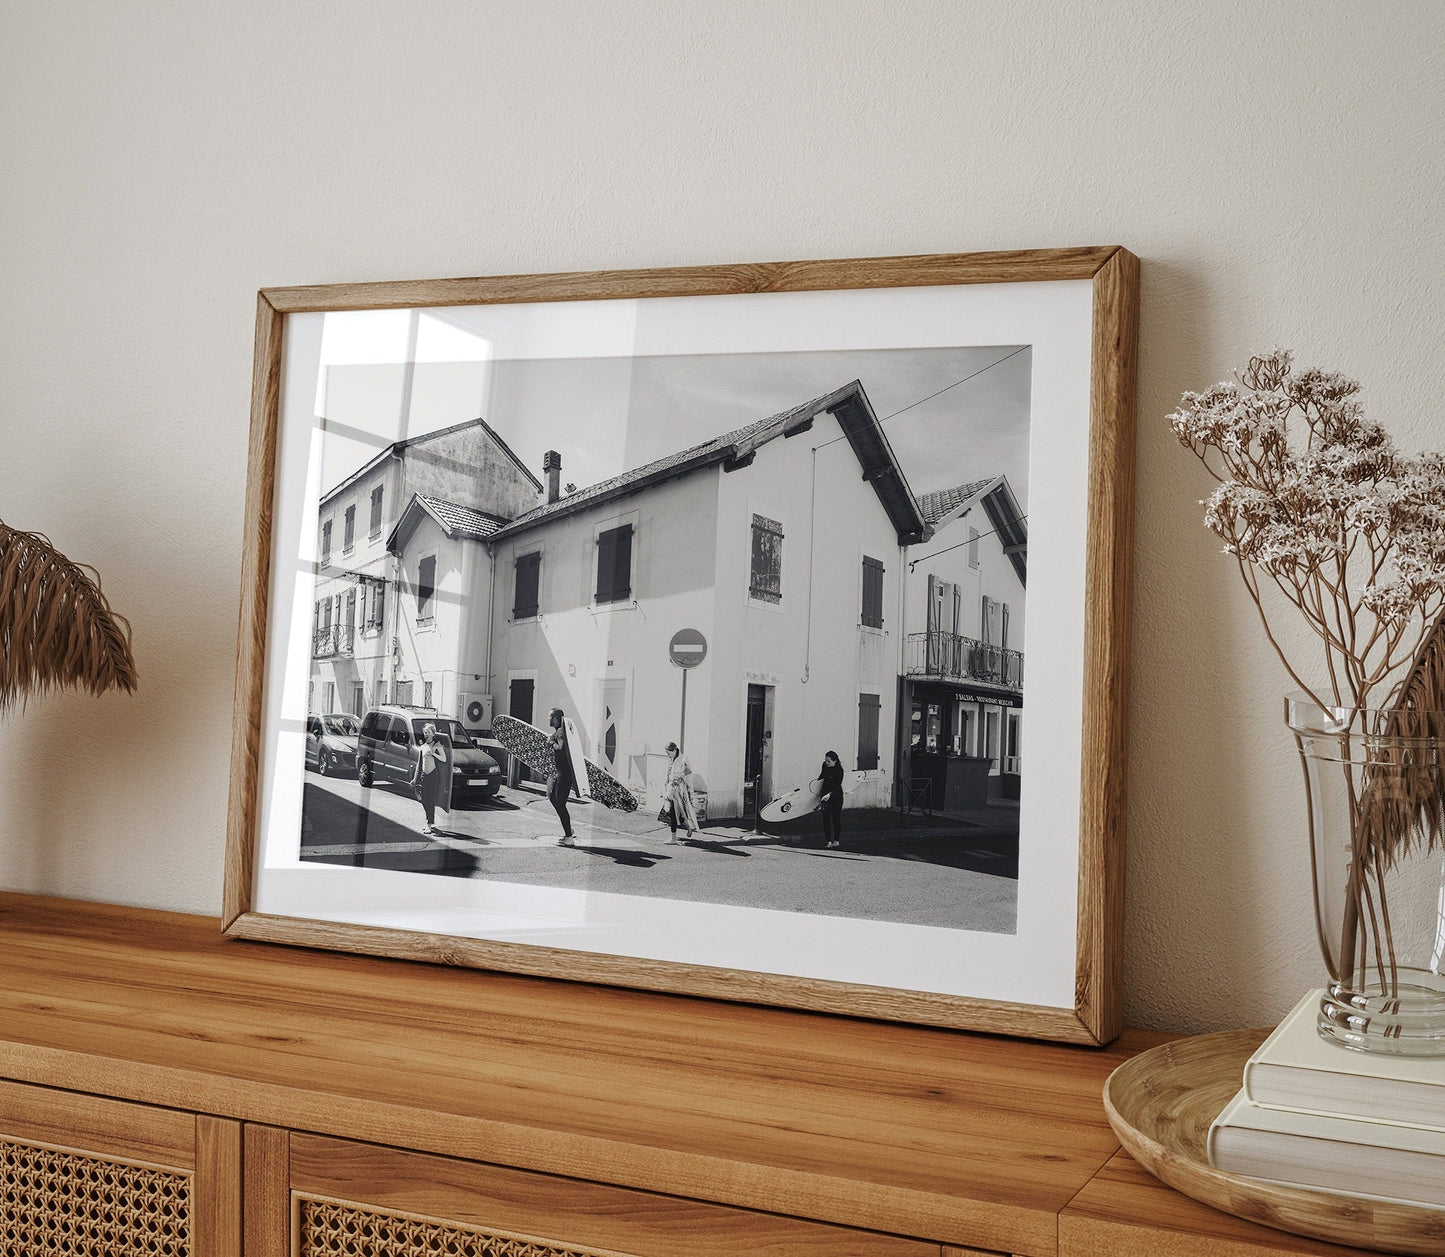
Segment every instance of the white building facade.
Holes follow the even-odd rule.
[[[467,611],[474,588],[486,588],[487,555],[479,537],[536,504],[542,486],[491,428],[479,419],[390,445],[322,497],[318,515],[318,565],[313,611],[310,710],[314,713],[347,712],[359,715],[378,703],[399,701],[439,706],[461,688],[472,660],[466,645],[485,632],[485,608],[480,624]],[[398,555],[394,534],[404,515],[408,517],[407,558]],[[417,501],[435,504],[418,512]]]
[[[490,540],[494,577],[490,668],[494,709],[540,723],[553,706],[576,718],[593,757],[654,804],[669,740],[681,743],[715,816],[741,814],[755,803],[816,777],[825,750],[837,750],[847,768],[863,768],[868,780],[849,800],[853,806],[886,805],[892,800],[902,604],[902,547],[923,538],[927,526],[860,385],[855,383],[806,405],[542,506],[498,531]],[[670,642],[684,628],[702,633],[708,650],[698,666],[684,670],[671,660]]]
[[[921,496],[919,505],[933,533],[926,543],[912,548],[905,568],[904,625],[900,693],[901,714],[907,726],[900,731],[900,778],[938,808],[961,811],[1003,797],[1016,799],[1022,769],[1024,628],[1027,544],[1027,525],[1006,477],[1000,476]]]

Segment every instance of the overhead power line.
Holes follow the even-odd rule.
[[[1009,360],[1030,346],[1023,345],[972,373],[947,385],[933,393],[895,411],[879,420],[880,425],[949,391],[983,374]],[[812,448],[821,449],[839,441],[846,439],[846,435],[841,435]]]

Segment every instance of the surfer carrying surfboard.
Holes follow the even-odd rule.
[[[841,820],[844,798],[843,779],[844,775],[840,760],[836,752],[831,750],[825,753],[819,776],[820,786],[819,805],[823,820],[826,848],[836,848],[840,847],[841,831]]]
[[[561,708],[552,708],[548,721],[553,731],[547,739],[555,757],[555,767],[548,780],[547,795],[558,814],[565,833],[557,845],[574,846],[574,836],[566,801],[575,784],[575,774],[564,728],[564,714]]]

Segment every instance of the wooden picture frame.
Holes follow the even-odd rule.
[[[1107,1043],[1120,1032],[1125,799],[1135,374],[1138,313],[1138,259],[1120,247],[733,265],[637,271],[614,271],[262,289],[258,297],[240,621],[223,918],[225,933],[236,937],[327,948],[827,1012],[1091,1044]],[[908,978],[914,935],[901,924],[895,932],[900,940],[890,961],[901,978],[887,981],[852,981],[811,973],[766,971],[756,960],[735,966],[716,962],[726,947],[704,963],[658,954],[667,947],[646,941],[612,953],[607,942],[559,946],[555,928],[532,931],[541,943],[470,934],[453,924],[470,919],[452,903],[417,912],[415,924],[378,909],[309,909],[311,888],[332,884],[366,888],[383,877],[412,879],[387,886],[425,886],[428,894],[440,883],[460,894],[463,879],[425,877],[415,873],[327,866],[287,868],[284,893],[267,891],[269,835],[295,820],[275,820],[288,807],[299,810],[305,826],[303,770],[294,763],[300,702],[309,713],[315,700],[280,677],[290,657],[315,652],[315,639],[304,636],[304,589],[315,590],[317,563],[306,558],[311,529],[295,522],[305,516],[304,492],[313,510],[319,491],[314,464],[309,482],[301,471],[309,438],[313,461],[321,427],[329,435],[350,430],[330,416],[308,435],[295,432],[283,422],[288,386],[300,400],[316,378],[301,371],[303,330],[314,367],[321,333],[308,319],[364,311],[482,311],[490,318],[501,307],[526,307],[540,318],[576,302],[579,315],[604,307],[586,303],[622,302],[649,315],[663,309],[645,303],[722,297],[747,302],[737,326],[764,323],[780,301],[794,314],[778,325],[811,325],[854,307],[832,303],[860,302],[868,310],[881,301],[917,304],[919,325],[927,326],[929,302],[985,303],[979,326],[1023,327],[990,344],[1031,345],[1033,412],[1029,478],[1053,476],[1060,489],[1034,511],[1039,523],[1034,533],[1078,538],[1076,551],[1060,545],[1051,577],[1063,593],[1053,598],[1050,619],[1067,621],[1058,646],[1034,646],[1034,629],[1029,633],[1030,672],[1049,676],[1053,654],[1067,682],[1057,715],[1042,710],[1037,720],[1043,772],[1067,801],[1067,815],[1078,820],[1053,823],[1044,831],[1070,872],[1068,883],[1047,892],[1055,897],[1029,920],[1065,920],[1051,955],[1050,995],[1022,992],[1018,999],[986,960],[979,961],[976,978],[947,976],[970,967],[974,934],[961,929],[958,949],[942,957],[931,955],[931,940],[942,936],[930,926],[919,927],[917,955],[920,965],[933,964],[943,976],[913,989]],[[934,754],[934,742],[919,741],[917,679],[937,666],[930,659],[908,689],[909,669],[898,664],[898,689],[881,699],[895,710],[892,781],[880,767],[879,789],[890,791],[889,806],[900,792],[905,697],[915,693],[909,755]],[[780,929],[828,926],[832,950],[848,950],[852,936],[834,919],[796,911],[746,918],[749,932],[777,920]],[[1038,425],[1054,423],[1082,454],[1074,466],[1045,473],[1037,470],[1048,451]],[[1023,897],[1033,894],[1029,881],[1022,873],[1015,880],[1015,943],[1004,940],[998,946],[1028,946]],[[747,466],[758,451],[736,444],[713,472],[721,484],[734,469]],[[1055,388],[1061,403],[1051,409],[1074,416],[1065,421],[1041,416],[1040,393]],[[911,560],[900,529],[897,560],[898,604],[905,605],[904,569]],[[1004,757],[983,751],[982,731],[974,732],[979,755],[1001,774]],[[901,470],[895,478],[923,519],[923,495],[913,495]],[[906,611],[896,637],[885,648],[903,660]],[[1068,752],[1049,758],[1053,726]],[[498,693],[499,676],[489,669],[477,682]],[[889,477],[865,463],[860,484]],[[687,312],[732,306],[694,302],[674,308]],[[786,437],[812,425],[813,414],[781,433]],[[277,557],[300,537],[299,559]],[[818,516],[808,516],[808,546],[813,546]],[[882,327],[897,317],[893,305],[878,316]],[[839,419],[833,410],[816,411],[825,425]],[[987,957],[994,939],[981,939],[977,955]],[[407,365],[416,362],[415,321]],[[810,555],[807,580],[811,599],[815,560]],[[1021,806],[1027,827],[1031,796],[1025,792]],[[752,914],[756,908],[734,906],[716,910]],[[755,810],[762,800],[756,778],[751,801]],[[488,606],[487,633],[494,635],[494,611]],[[487,527],[512,527],[501,515]],[[821,403],[840,405],[841,390]],[[951,636],[965,641],[955,617]],[[1049,512],[1061,513],[1057,527],[1048,522]],[[646,899],[649,909],[672,901]],[[1031,318],[1043,329],[1034,339]],[[812,455],[816,468],[822,433]],[[779,451],[800,443],[778,441]],[[959,705],[959,725],[966,725],[966,714]],[[884,921],[875,928],[892,930],[894,923]],[[647,480],[670,482],[666,473]],[[737,797],[746,803],[746,781]],[[854,492],[839,479],[839,492]],[[840,326],[852,326],[851,317],[838,320]],[[924,637],[937,631],[931,619]],[[303,591],[291,596],[289,581]],[[311,651],[294,643],[311,640]],[[1055,499],[1077,505],[1055,507]],[[399,533],[386,534],[388,547]],[[290,606],[289,618],[276,607]],[[1038,347],[1058,343],[1058,351]],[[1041,624],[1039,635],[1054,632]],[[1004,537],[1003,523],[993,530]]]

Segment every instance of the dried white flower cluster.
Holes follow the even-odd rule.
[[[1365,707],[1380,684],[1393,684],[1445,606],[1445,454],[1404,457],[1381,425],[1366,417],[1357,398],[1360,384],[1339,374],[1310,370],[1294,373],[1290,353],[1278,350],[1251,360],[1236,383],[1224,382],[1200,393],[1186,393],[1169,421],[1180,442],[1193,451],[1220,485],[1205,505],[1205,524],[1224,541],[1224,552],[1235,556],[1273,644],[1295,680],[1310,692],[1278,645],[1259,595],[1261,574],[1271,580],[1325,642],[1334,705]]]

